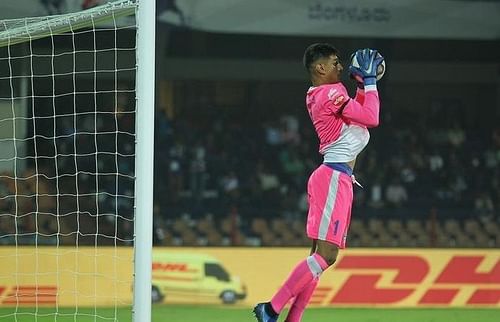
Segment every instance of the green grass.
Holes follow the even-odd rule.
[[[302,322],[320,322],[324,321],[353,322],[465,322],[500,322],[500,309],[374,309],[352,308],[311,308],[306,311]],[[38,317],[34,316],[35,308],[19,308],[15,318],[11,313],[15,312],[15,308],[0,308],[0,322],[105,322],[110,321],[131,322],[131,308],[121,308],[116,311],[112,309],[97,309],[98,318],[94,318],[94,309],[79,309],[76,316],[74,309],[60,309],[56,316],[54,308],[38,308]],[[219,306],[196,306],[162,305],[153,307],[152,322],[255,322],[250,308]],[[283,321],[284,315],[279,321]]]

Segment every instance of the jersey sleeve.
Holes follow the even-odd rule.
[[[356,93],[354,100],[356,101],[362,105],[364,103],[365,93],[363,89],[357,88]]]
[[[379,100],[378,91],[373,91],[365,92],[364,102],[361,104],[357,101],[352,99],[348,101],[345,107],[342,112],[342,116],[353,121],[364,125],[368,127],[374,127],[378,126],[379,122],[379,118],[380,104]]]
[[[355,99],[353,99],[348,96],[347,91],[343,85],[339,83],[330,86],[326,95],[325,103],[328,109],[338,116],[368,127],[376,127],[379,123],[379,113],[380,105],[378,92],[375,87],[368,90],[365,90],[363,99],[358,92]]]
[[[343,109],[344,109],[345,105],[350,99],[346,89],[340,82],[336,84],[332,84],[322,90],[321,100],[323,100],[323,104],[327,110],[336,115],[340,116]]]

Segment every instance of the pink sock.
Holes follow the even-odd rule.
[[[317,279],[328,266],[325,260],[321,256],[315,253],[298,263],[289,276],[282,287],[278,291],[271,300],[271,304],[275,312],[279,314],[290,299],[297,296],[313,279]]]
[[[296,297],[287,315],[286,322],[300,322],[304,311],[311,298],[314,291],[319,281],[320,280],[316,278],[311,281]]]

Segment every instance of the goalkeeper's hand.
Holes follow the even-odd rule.
[[[356,52],[355,52],[351,54],[350,59],[350,65],[348,69],[349,71],[349,77],[356,82],[357,87],[360,89],[364,89],[363,78],[362,74],[361,73],[356,67],[352,66],[352,63],[354,58],[356,54]]]
[[[372,85],[376,84],[377,70],[379,64],[383,61],[383,57],[377,57],[377,52],[376,50],[365,48],[367,49],[361,49],[357,51],[353,54],[353,59],[351,59],[351,64],[349,67],[349,72],[352,78],[353,78],[358,82],[362,81],[363,85]],[[354,57],[360,67],[353,66]]]
[[[349,77],[356,82],[357,88],[361,89],[365,89],[364,88],[363,78],[360,72],[356,68],[351,65],[350,67],[349,65]]]

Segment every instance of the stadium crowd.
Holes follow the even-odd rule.
[[[158,112],[157,120],[156,177],[156,242],[160,244],[249,244],[266,245],[308,244],[301,238],[307,207],[305,191],[308,176],[321,159],[317,151],[317,141],[306,113],[288,114],[252,117],[244,113],[229,115],[212,107],[188,117],[170,121],[163,112]],[[408,246],[499,246],[500,200],[499,177],[500,149],[500,128],[485,129],[467,125],[452,106],[437,106],[431,114],[387,111],[383,113],[382,127],[372,130],[372,142],[356,164],[355,175],[365,188],[355,188],[354,221],[352,235],[357,236],[356,245],[370,246],[379,244],[377,238],[387,245]],[[200,220],[227,239],[206,238],[207,229],[196,227]],[[285,243],[281,237],[287,229],[293,231]],[[268,226],[269,236],[263,233],[259,225]],[[186,237],[183,233],[190,226],[194,232]]]
[[[154,243],[160,245],[267,245],[282,246],[309,245],[303,234],[307,208],[306,184],[309,174],[321,161],[313,128],[304,110],[265,112],[222,109],[209,104],[193,112],[190,108],[171,119],[163,109],[157,109],[155,150]],[[480,127],[465,120],[452,106],[438,106],[430,113],[399,111],[384,105],[381,126],[372,130],[371,144],[360,156],[354,174],[364,188],[356,188],[352,227],[348,240],[351,246],[496,247],[500,246],[500,173],[500,127]],[[15,178],[5,172],[0,178],[0,244],[58,243],[67,244],[130,244],[133,236],[133,158],[134,122],[130,111],[104,111],[99,116],[102,122],[95,122],[94,116],[83,113],[78,116],[78,130],[73,127],[74,118],[59,117],[54,150],[51,124],[38,124],[37,129],[47,129],[47,138],[37,136],[38,162]],[[104,134],[95,135],[95,127]],[[76,150],[78,155],[76,163],[73,155]],[[95,145],[100,152],[94,155]]]

